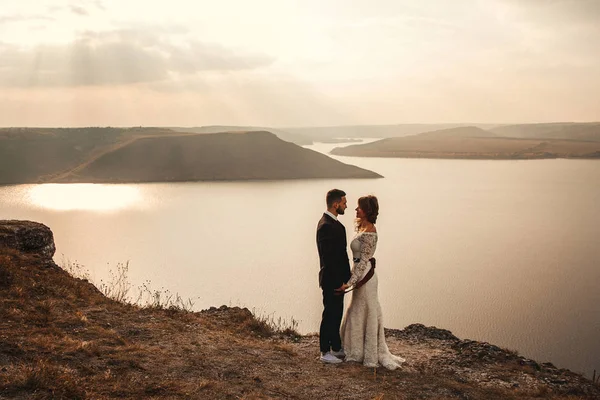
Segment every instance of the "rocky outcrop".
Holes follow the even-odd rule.
[[[567,369],[559,368],[548,362],[540,363],[522,356],[515,351],[499,347],[490,343],[458,338],[448,330],[425,326],[421,324],[412,324],[401,330],[387,328],[385,332],[391,347],[395,344],[394,340],[403,345],[402,350],[408,361],[406,368],[413,368],[423,374],[453,376],[461,383],[498,390],[506,390],[505,395],[518,393],[517,397],[529,398],[529,396],[548,398],[555,396],[575,396],[582,399],[599,398],[600,390],[595,384],[581,375]]]
[[[417,340],[425,338],[455,341],[460,341],[457,337],[452,334],[449,330],[441,329],[434,327],[427,327],[422,324],[411,324],[402,330],[392,329],[386,329],[386,335],[392,336],[403,339],[412,339]]]
[[[49,227],[41,223],[29,221],[11,220],[0,220],[0,253],[12,249],[24,253],[38,256],[51,262],[56,249],[55,246],[53,234]]]

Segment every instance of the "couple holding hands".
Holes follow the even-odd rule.
[[[322,290],[324,307],[320,329],[320,362],[335,364],[345,361],[361,362],[368,367],[377,367],[381,365],[392,370],[397,368],[406,360],[390,353],[385,340],[382,313],[378,298],[378,280],[375,270],[375,261],[373,257],[377,243],[377,233],[375,225],[379,211],[379,205],[376,197],[370,195],[359,198],[356,210],[355,236],[350,244],[353,257],[353,266],[351,270],[348,258],[346,232],[344,227],[338,220],[338,216],[344,214],[347,207],[346,193],[338,189],[331,189],[326,196],[327,210],[319,221],[317,228],[317,246],[320,260],[319,283]],[[344,294],[352,292],[350,305],[344,317]]]

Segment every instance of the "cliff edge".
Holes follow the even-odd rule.
[[[399,370],[371,369],[355,363],[324,365],[318,362],[318,338],[314,335],[301,336],[291,330],[277,331],[246,309],[223,307],[196,312],[125,304],[108,299],[90,282],[72,276],[53,262],[54,242],[51,230],[42,224],[26,221],[0,221],[0,398],[32,399],[189,398],[250,399],[495,399],[600,399],[600,387],[578,374],[523,358],[515,353],[487,343],[459,339],[446,330],[415,324],[400,330],[385,330],[391,351],[406,358],[405,366]]]

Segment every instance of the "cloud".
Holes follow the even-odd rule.
[[[560,63],[567,65],[600,67],[600,54],[597,50],[597,45],[600,41],[600,1],[594,0],[549,0],[545,1],[525,0],[499,0],[498,4],[502,7],[505,13],[505,19],[511,23],[511,27],[519,33],[521,48],[535,56],[539,56],[540,62],[553,64]]]
[[[24,15],[18,14],[20,15],[12,15],[0,16],[0,25],[11,23],[18,23],[32,21],[52,21],[55,19],[49,16],[39,15]]]
[[[106,10],[106,8],[103,2],[104,1],[98,0],[97,0],[93,2],[96,6],[98,8],[102,10]]]
[[[47,12],[54,14],[74,14],[80,16],[87,16],[98,10],[106,11],[106,8],[102,0],[79,0],[77,1],[71,1],[68,5],[59,4],[51,5],[47,6]]]
[[[83,7],[76,5],[71,5],[69,8],[71,12],[78,15],[85,16],[89,15],[88,11]]]
[[[597,26],[597,22],[600,17],[600,3],[596,0],[547,0],[543,1],[535,0],[503,0],[504,3],[522,11],[527,14],[534,20],[544,21],[561,22],[566,24],[573,23],[593,23]]]
[[[275,60],[265,55],[236,51],[217,44],[206,43],[196,40],[172,42],[147,31],[122,30],[106,32],[88,32],[79,34],[74,42],[63,45],[44,45],[26,49],[8,44],[0,45],[0,86],[5,87],[64,87],[118,85],[167,80],[173,75],[192,75],[210,71],[229,71],[252,70],[270,65]]]
[[[98,0],[81,1],[81,0],[76,3],[78,4],[73,4],[69,5],[66,9],[72,13],[81,16],[87,16],[97,10],[105,11],[106,9],[102,1]]]

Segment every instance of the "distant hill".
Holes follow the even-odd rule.
[[[368,125],[346,126],[322,127],[290,128],[284,128],[287,132],[304,135],[314,141],[330,142],[331,139],[344,138],[381,138],[400,137],[418,134],[431,131],[462,127],[473,126],[484,129],[499,126],[496,124],[477,124],[456,123],[452,124],[406,124],[384,125]]]
[[[95,153],[103,151],[125,140],[127,135],[125,128],[72,128],[68,129],[56,128],[6,128],[0,130],[0,184],[33,183],[46,180],[46,175],[52,175],[76,166],[88,159]]]
[[[331,153],[336,155],[370,157],[438,158],[483,159],[525,159],[548,158],[600,158],[600,142],[552,139],[531,139],[500,137],[491,132],[474,127],[464,127],[423,133],[418,135],[396,138],[390,138],[362,145],[353,145],[342,148],[335,148]]]
[[[336,161],[320,153],[306,149],[280,139],[270,132],[260,131],[245,133],[227,133],[153,137],[140,138],[102,156],[74,172],[61,177],[58,181],[63,182],[144,182],[167,181],[237,180],[336,178],[377,178],[381,176],[373,172]]]
[[[594,122],[590,123],[557,123],[529,124],[511,125],[496,127],[490,131],[500,136],[522,138],[535,138],[558,139],[577,140],[600,141],[600,122]]]
[[[209,133],[265,130],[273,133],[283,140],[302,145],[310,144],[314,141],[321,142],[329,142],[338,141],[342,138],[386,138],[410,136],[428,132],[445,130],[455,128],[475,127],[503,137],[559,139],[576,140],[587,140],[600,141],[600,123],[560,123],[526,124],[511,125],[467,123],[430,124],[361,125],[349,126],[309,127],[299,127],[279,128],[244,126],[206,126],[186,128],[180,127],[170,127],[169,129],[179,132],[196,133]]]
[[[0,129],[0,184],[60,182],[132,182],[202,180],[287,179],[312,178],[370,178],[381,177],[376,173],[341,163],[326,156],[279,139],[273,134],[267,132],[228,134],[194,134],[175,132],[165,128],[10,128]]]
[[[454,139],[461,138],[484,137],[494,137],[498,136],[489,131],[473,126],[468,126],[466,127],[458,127],[454,128],[437,130],[423,133],[417,135],[407,136],[407,138],[416,139],[428,139],[432,140],[439,139]]]
[[[98,127],[88,127],[84,128],[0,128],[0,184],[32,183],[49,181],[56,176],[115,148],[141,137],[172,135],[182,135],[165,128],[143,127],[128,128]]]
[[[241,126],[226,126],[215,125],[211,126],[191,127],[188,128],[184,127],[169,127],[169,129],[177,132],[196,133],[205,134],[209,133],[232,132],[267,131],[273,133],[282,140],[294,143],[300,145],[308,145],[314,143],[311,139],[300,133],[294,133],[284,130],[275,128],[265,127]]]

